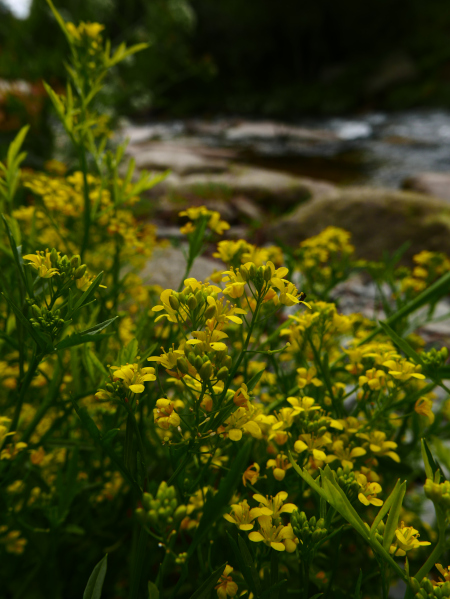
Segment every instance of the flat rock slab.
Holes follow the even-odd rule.
[[[235,151],[227,149],[211,148],[189,140],[183,142],[173,141],[142,143],[136,143],[128,146],[127,154],[135,159],[137,170],[170,170],[180,175],[196,173],[220,173],[228,170],[229,161],[237,156]]]
[[[230,199],[241,196],[254,200],[266,207],[276,206],[289,207],[309,199],[336,194],[338,189],[331,183],[269,170],[238,165],[230,164],[228,172],[214,173],[194,174],[182,176],[172,173],[168,176],[162,184],[158,185],[150,195],[158,197],[164,192],[181,199],[184,195],[190,199]]]
[[[409,257],[422,250],[450,252],[450,207],[448,202],[418,193],[379,188],[351,187],[334,190],[333,194],[316,199],[299,206],[291,213],[278,219],[266,228],[266,238],[272,241],[279,240],[286,244],[296,246],[305,239],[317,234],[328,226],[336,226],[350,231],[358,256],[368,259],[379,260],[384,250],[395,252],[404,242],[411,242],[411,246],[405,255]]]
[[[416,191],[427,194],[450,201],[450,173],[427,172],[423,172],[405,179],[403,183],[403,188]]]

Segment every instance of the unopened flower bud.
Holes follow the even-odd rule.
[[[141,524],[145,525],[147,521],[147,515],[146,511],[142,508],[137,508],[135,511],[135,513],[136,517]]]
[[[213,318],[216,313],[216,306],[214,305],[209,305],[205,312],[205,318],[208,319]]]
[[[70,261],[70,265],[73,269],[77,269],[81,264],[81,259],[79,255],[73,255]]]
[[[247,268],[243,265],[242,264],[239,268],[240,273],[243,280],[247,282],[249,279],[249,272]]]
[[[187,509],[185,505],[181,505],[177,507],[174,513],[174,520],[177,521],[181,521],[186,515],[186,509]]]
[[[76,269],[74,276],[75,279],[79,279],[83,277],[85,275],[87,268],[86,264],[83,264]]]
[[[200,378],[204,381],[208,380],[211,378],[213,371],[213,367],[210,361],[208,361],[204,363],[200,369],[199,374]]]
[[[169,303],[173,310],[178,311],[180,305],[179,301],[175,295],[173,294],[172,293],[169,297]]]
[[[152,495],[148,493],[144,493],[142,502],[145,509],[148,510],[151,508],[151,501],[153,501],[153,497]]]
[[[183,374],[188,374],[189,370],[189,365],[186,359],[181,357],[177,359],[177,366],[179,371]]]
[[[190,310],[192,311],[196,309],[198,305],[198,303],[195,297],[191,295],[188,299],[187,302],[187,304]]]
[[[256,275],[256,267],[254,263],[251,263],[248,269],[250,279],[254,279]]]
[[[194,365],[197,371],[201,371],[200,370],[203,366],[203,361],[201,357],[197,355],[195,358],[194,363]]]
[[[40,308],[35,304],[34,303],[31,307],[31,309],[32,313],[35,318],[40,318],[42,315]]]
[[[221,368],[220,369],[217,373],[216,378],[221,381],[226,380],[229,374],[229,369],[225,366]]]

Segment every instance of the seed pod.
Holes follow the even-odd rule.
[[[83,264],[76,269],[74,276],[75,279],[79,279],[83,277],[85,275],[87,268],[86,264]]]

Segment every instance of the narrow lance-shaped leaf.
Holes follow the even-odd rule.
[[[201,586],[191,595],[190,599],[210,599],[211,593],[219,580],[221,576],[224,571],[226,563],[215,570]]]
[[[107,553],[98,564],[97,564],[92,572],[83,595],[83,599],[100,599],[103,585],[106,574],[107,568]]]
[[[415,363],[423,366],[423,363],[418,353],[412,348],[408,342],[397,334],[387,323],[383,322],[379,322],[379,324],[383,330],[402,351],[406,355]]]
[[[393,502],[400,490],[401,484],[399,479],[397,482],[393,490],[389,496],[383,504],[378,513],[372,524],[371,529],[371,534],[373,538],[378,526],[383,519],[386,515],[391,507]]]
[[[388,551],[392,542],[394,538],[396,529],[397,529],[400,512],[402,505],[403,500],[406,490],[406,482],[404,482],[400,485],[398,493],[394,496],[391,508],[390,509],[384,532],[383,541],[383,548]]]

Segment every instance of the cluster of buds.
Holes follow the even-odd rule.
[[[300,429],[301,433],[307,434],[311,434],[317,437],[321,436],[327,432],[327,427],[329,423],[329,418],[325,417],[322,410],[304,410],[306,411],[299,412],[297,418],[297,423]]]
[[[54,337],[64,325],[64,319],[61,317],[59,309],[51,310],[44,306],[41,308],[34,303],[32,303],[30,308],[32,316],[29,320],[33,327],[49,334]]]
[[[438,586],[433,586],[433,584],[428,578],[424,578],[420,583],[414,578],[411,578],[410,580],[412,588],[415,593],[415,599],[439,599],[450,598],[450,582],[446,582]]]
[[[350,502],[356,499],[359,493],[361,488],[361,484],[357,481],[357,474],[347,466],[343,468],[339,467],[336,471],[336,478],[337,482],[348,498]]]
[[[427,352],[421,352],[420,357],[427,371],[435,371],[439,369],[446,361],[448,357],[449,352],[447,347],[443,347],[439,350],[433,348]]]
[[[328,532],[324,526],[325,522],[323,518],[317,520],[315,516],[312,517],[308,520],[305,512],[293,511],[291,515],[291,523],[294,533],[299,540],[298,546],[300,553],[307,555],[309,554],[313,554],[318,544],[327,536]]]
[[[437,483],[427,478],[424,487],[424,491],[426,496],[430,499],[436,504],[439,505],[446,511],[450,510],[450,481],[445,481],[442,483]]]
[[[231,357],[227,355],[227,346],[222,342],[218,342],[208,343],[200,340],[196,340],[196,344],[187,342],[184,348],[185,357],[180,356],[177,360],[177,369],[184,375],[189,374],[195,378],[198,375],[202,381],[214,380],[217,381],[227,379],[232,362]],[[208,344],[211,349],[208,351]]]
[[[186,515],[186,505],[178,505],[175,488],[174,486],[168,487],[166,482],[162,480],[155,497],[149,493],[143,493],[143,507],[136,510],[136,516],[144,526],[151,526],[159,532],[164,534],[168,529],[172,530],[174,526],[181,522]]]

